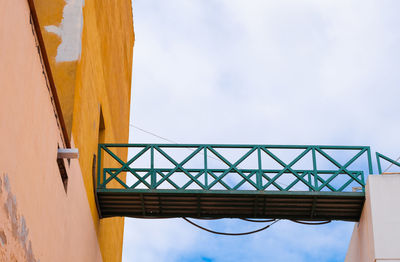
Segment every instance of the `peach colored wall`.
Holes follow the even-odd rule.
[[[400,261],[400,175],[374,175],[368,177],[366,195],[366,201],[360,221],[355,225],[345,262],[368,261],[394,261]]]
[[[94,222],[103,258],[107,261],[121,261],[122,255],[123,231],[124,219],[119,217],[103,219],[99,220],[93,192],[92,167],[93,154],[97,154],[98,142],[127,143],[129,136],[129,120],[132,61],[134,38],[132,10],[132,0],[50,0],[33,0],[35,7],[54,79],[69,137],[73,138],[76,146],[80,151],[80,165]],[[104,119],[104,136],[100,139],[98,134],[99,130],[100,108]],[[119,148],[117,154],[122,160],[127,158],[127,148]]]
[[[35,7],[48,58],[61,106],[62,113],[70,136],[79,150],[80,154],[79,163],[86,191],[86,199],[82,198],[83,202],[88,200],[103,260],[108,261],[121,261],[122,255],[123,232],[124,218],[119,217],[103,219],[99,219],[93,193],[92,168],[93,155],[97,153],[100,107],[103,114],[105,127],[103,142],[122,143],[127,143],[129,135],[129,123],[132,57],[134,38],[132,8],[131,0],[106,0],[102,1],[90,0],[29,0]],[[126,159],[128,149],[120,148],[117,153],[121,159]],[[69,57],[64,56],[72,49],[76,50],[81,49],[80,54]],[[9,22],[4,25],[8,30],[14,26]],[[1,5],[12,1],[0,0]],[[58,59],[59,54],[62,59]]]
[[[373,259],[374,255],[372,229],[371,212],[371,208],[369,183],[367,183],[366,190],[366,198],[363,209],[361,217],[359,222],[355,224],[352,236],[349,247],[347,252],[345,261],[349,262],[362,261],[374,261]]]
[[[56,161],[57,147],[62,141],[49,91],[31,25],[28,5],[26,0],[0,0],[0,139],[0,183],[0,261],[12,261],[13,257],[28,261],[102,261],[99,245],[78,160],[71,160],[70,165],[67,164],[68,179],[68,194],[64,190]]]

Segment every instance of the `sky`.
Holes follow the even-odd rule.
[[[400,126],[398,119],[400,90],[400,31],[399,0],[325,0],[296,0],[264,1],[214,0],[205,1],[193,0],[133,0],[134,25],[136,40],[134,50],[131,111],[131,124],[178,143],[263,144],[365,145],[394,159],[400,156],[398,141]],[[214,262],[225,261],[344,261],[354,224],[347,222],[336,222],[319,226],[307,226],[281,220],[263,232],[243,237],[218,236],[199,230],[181,219],[149,220],[126,218],[122,261],[172,261]],[[195,221],[204,226],[226,232],[242,232],[258,228],[259,224],[229,219],[215,221]],[[131,126],[130,143],[168,143],[162,139]]]

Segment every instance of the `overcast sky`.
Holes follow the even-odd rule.
[[[302,144],[371,145],[373,152],[378,151],[396,159],[400,154],[398,139],[400,132],[398,117],[400,110],[400,50],[400,0],[335,0],[330,1],[310,0],[248,1],[230,0],[133,0],[133,8],[136,39],[134,50],[131,119],[132,124],[161,136],[180,143]],[[322,226],[305,226],[286,221],[280,221],[267,230],[247,237],[234,237],[216,236],[199,230],[181,219],[153,220],[126,219],[123,261],[166,261],[343,261],[352,231],[353,223],[337,222]],[[245,231],[260,226],[230,219],[221,221],[198,222],[208,227],[224,231]],[[167,143],[161,139],[131,127],[130,142]]]

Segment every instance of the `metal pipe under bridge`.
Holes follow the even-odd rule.
[[[263,218],[309,220],[334,220],[359,221],[365,197],[365,186],[366,176],[373,173],[370,147],[366,146],[264,145],[161,144],[100,144],[98,148],[97,169],[97,185],[95,193],[99,214],[101,218],[119,216],[142,218],[192,217],[197,218]],[[128,148],[128,160],[124,161],[117,155],[121,155]]]

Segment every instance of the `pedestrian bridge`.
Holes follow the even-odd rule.
[[[96,202],[101,218],[119,216],[146,218],[191,217],[196,218],[264,218],[306,220],[335,220],[358,221],[363,207],[366,176],[373,173],[370,147],[365,146],[263,145],[162,144],[100,144],[98,148]],[[128,148],[128,160],[124,161],[117,155],[123,155]]]

